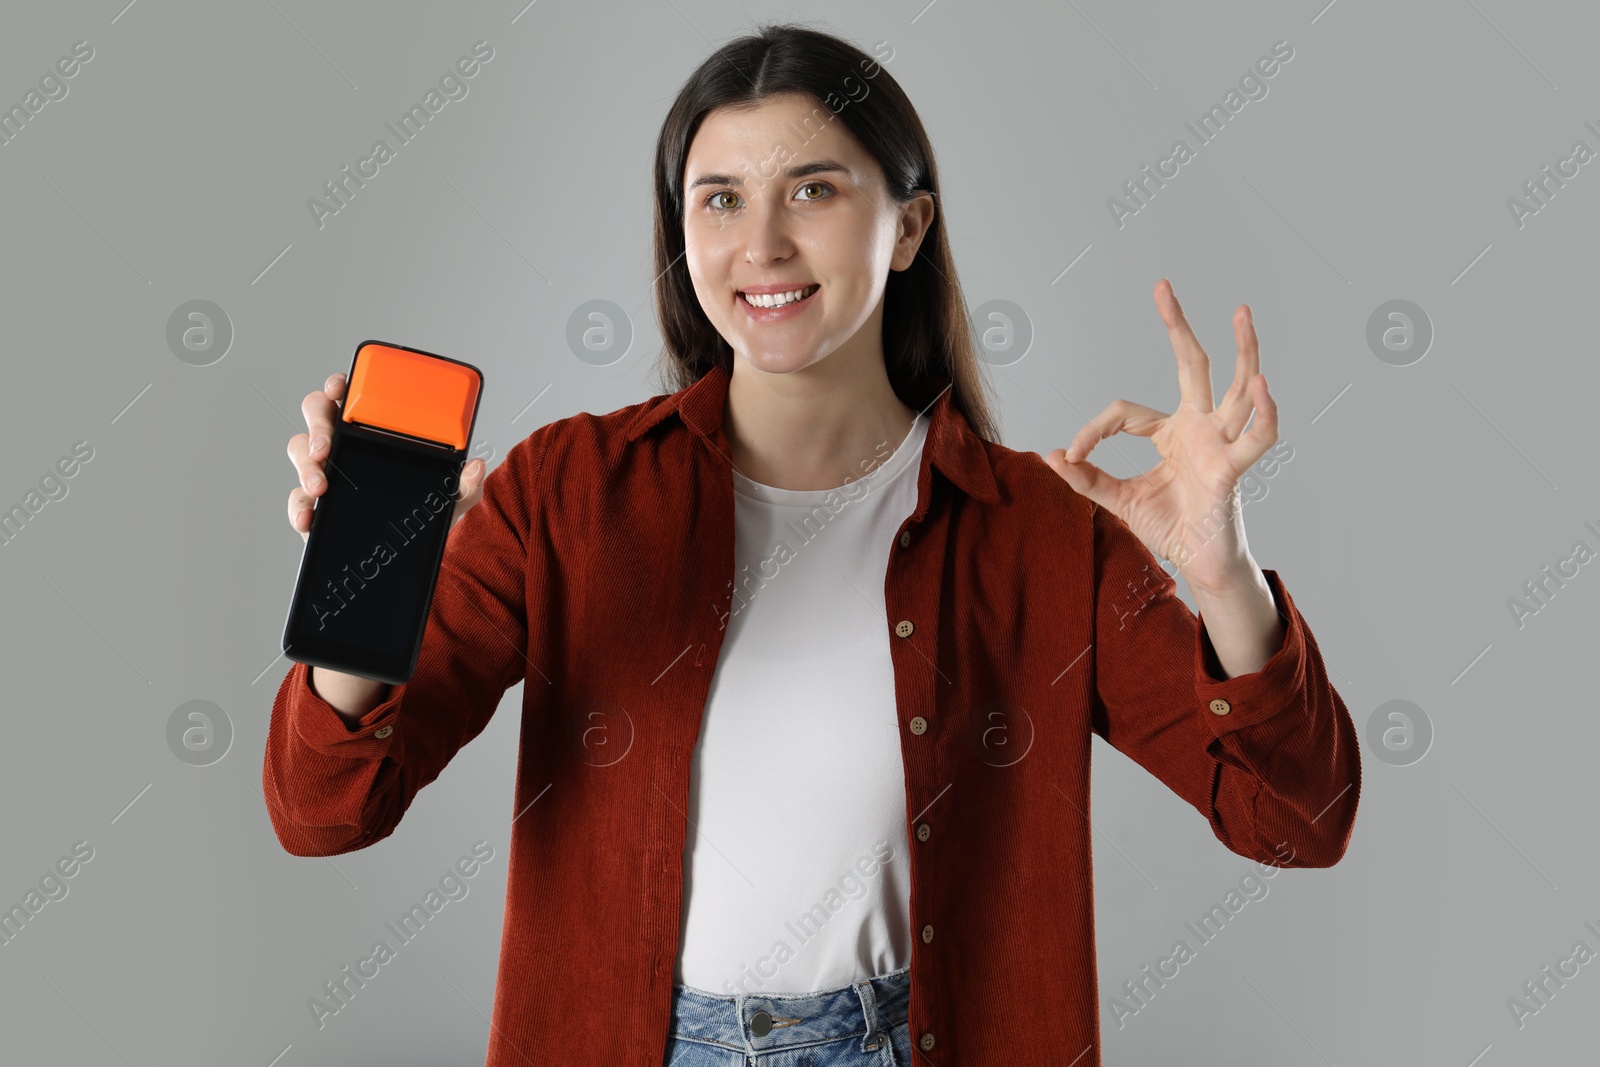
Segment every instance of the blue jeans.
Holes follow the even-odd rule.
[[[851,984],[810,993],[743,993],[720,995],[675,984],[666,1067],[912,1067],[908,1014],[910,977],[909,967]]]

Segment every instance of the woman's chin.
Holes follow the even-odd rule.
[[[768,347],[752,348],[746,347],[741,352],[743,359],[752,367],[765,373],[782,374],[791,373],[802,369],[816,362],[819,358],[815,350],[796,351],[792,349],[783,349],[775,350]]]

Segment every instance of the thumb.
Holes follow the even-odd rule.
[[[1066,459],[1066,448],[1057,448],[1046,454],[1041,454],[1045,463],[1053,470],[1077,493],[1102,506],[1108,506],[1111,492],[1118,480],[1086,459],[1073,462]]]

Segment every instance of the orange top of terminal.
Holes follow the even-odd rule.
[[[470,366],[417,352],[378,343],[367,343],[358,350],[341,418],[346,422],[354,422],[449,445],[458,449],[466,448],[482,377]]]

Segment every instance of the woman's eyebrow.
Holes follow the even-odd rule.
[[[830,160],[820,160],[794,166],[785,171],[783,176],[790,180],[820,173],[837,172],[848,175],[848,168],[837,162]],[[720,174],[706,174],[695,179],[688,187],[690,191],[702,185],[720,185],[743,186],[742,180],[728,175]]]

